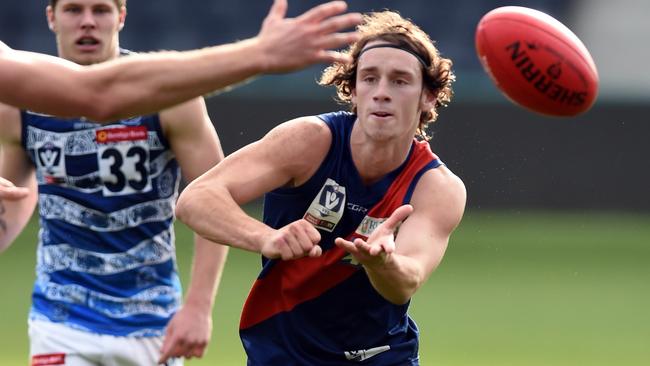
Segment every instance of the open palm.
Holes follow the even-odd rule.
[[[390,216],[371,233],[367,240],[356,238],[353,242],[339,237],[335,240],[335,244],[353,255],[356,260],[363,265],[380,265],[384,264],[390,260],[391,255],[395,250],[395,232],[401,223],[412,213],[413,209],[412,205],[403,205],[396,209]]]

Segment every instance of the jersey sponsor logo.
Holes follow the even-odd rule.
[[[353,361],[360,362],[375,356],[386,351],[390,350],[390,346],[385,346],[377,347],[364,350],[350,351],[345,351],[344,353],[347,360]]]
[[[57,353],[55,354],[44,354],[36,355],[32,356],[31,362],[31,366],[36,366],[59,365],[65,365],[65,353]]]
[[[118,142],[129,141],[147,140],[148,136],[148,129],[144,126],[131,126],[127,127],[96,129],[96,140],[98,144],[102,144]]]
[[[370,236],[375,229],[382,223],[387,220],[384,218],[376,218],[368,216],[365,216],[361,223],[357,228],[355,232],[357,234],[366,237]]]
[[[303,218],[312,224],[317,228],[330,232],[336,227],[342,216],[345,208],[346,194],[345,188],[332,179],[328,178],[319,192],[307,210]]]
[[[346,206],[348,210],[355,212],[359,212],[363,214],[367,213],[368,211],[368,209],[360,205],[348,202]]]

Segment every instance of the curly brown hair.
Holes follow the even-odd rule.
[[[319,81],[320,85],[328,86],[333,85],[337,88],[337,98],[340,102],[351,105],[351,110],[356,113],[356,106],[351,101],[351,95],[356,85],[356,79],[359,57],[361,52],[368,43],[380,40],[409,50],[418,55],[428,66],[422,68],[423,86],[437,99],[433,109],[421,113],[417,133],[422,139],[429,140],[426,130],[429,124],[437,119],[439,107],[448,105],[452,98],[453,93],[451,84],[455,81],[455,76],[451,70],[452,60],[442,57],[429,36],[409,19],[404,18],[397,12],[386,10],[379,12],[373,12],[364,15],[362,24],[357,27],[357,31],[361,34],[361,39],[351,45],[344,52],[352,56],[353,62],[349,64],[335,63],[324,70]]]

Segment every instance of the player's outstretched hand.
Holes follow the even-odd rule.
[[[388,219],[387,219],[372,232],[367,241],[357,237],[354,241],[349,241],[340,237],[335,239],[335,244],[353,255],[358,262],[365,266],[382,265],[391,260],[391,256],[395,249],[394,233],[401,223],[412,213],[413,209],[412,205],[403,205],[395,210]]]
[[[210,314],[200,310],[192,309],[187,303],[177,312],[168,324],[166,331],[159,361],[159,364],[165,364],[169,359],[182,357],[186,359],[190,359],[194,357],[198,358],[202,357],[209,342],[211,337],[212,327],[212,319]]]
[[[320,234],[316,228],[304,219],[300,219],[289,224],[275,231],[275,234],[264,243],[261,250],[261,254],[266,257],[272,259],[280,258],[283,260],[298,259],[306,256],[313,257],[319,257],[322,253],[322,249],[318,244],[321,238]]]
[[[27,197],[29,192],[27,188],[20,187],[16,187],[12,182],[4,178],[0,177],[0,199],[13,200],[18,200]]]
[[[293,71],[316,63],[351,62],[350,56],[332,50],[345,46],[359,39],[359,35],[355,32],[341,32],[344,30],[355,26],[363,20],[360,13],[351,13],[343,14],[347,8],[347,4],[343,1],[333,1],[316,6],[295,18],[285,18],[288,5],[286,0],[275,0],[269,13],[265,19],[258,37],[266,61],[265,73],[279,73]]]

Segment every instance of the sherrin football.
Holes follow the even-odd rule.
[[[477,52],[482,65],[497,86],[509,99],[522,106],[536,112],[553,116],[575,116],[588,110],[594,104],[598,91],[599,78],[595,64],[588,50],[579,38],[567,27],[551,16],[533,9],[516,6],[507,6],[494,9],[483,16],[477,27],[475,38]]]

